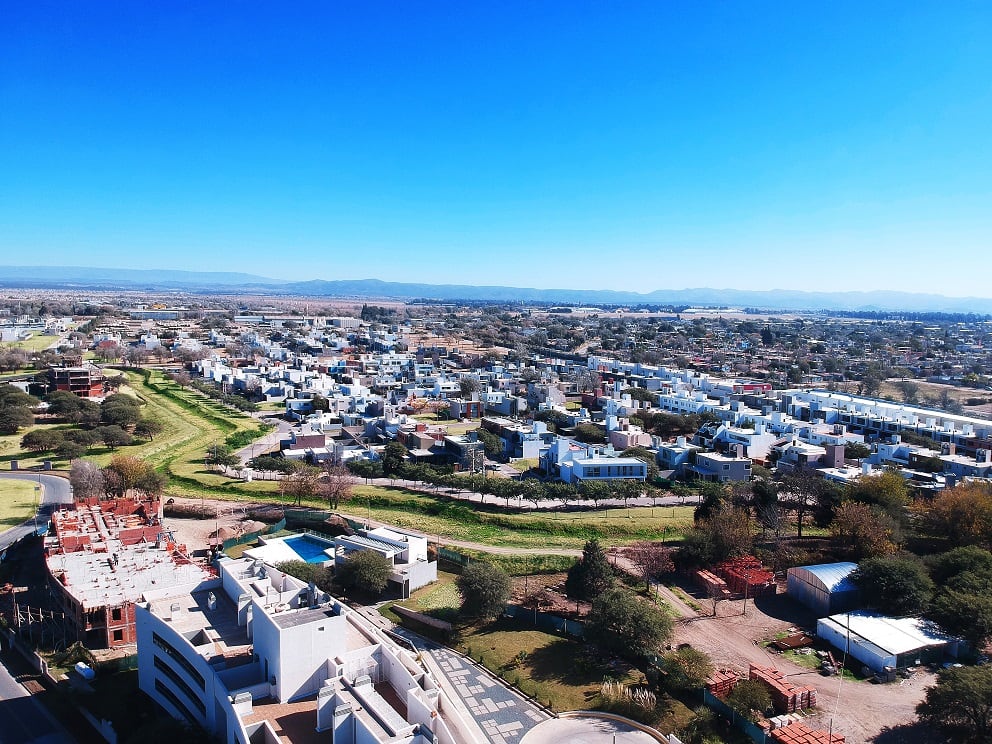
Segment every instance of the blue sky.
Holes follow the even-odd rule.
[[[992,5],[985,3],[551,2],[437,3],[49,3],[7,3],[0,29],[0,263],[244,271],[286,279],[380,278],[385,280],[635,290],[698,287],[821,289],[891,289],[992,297]]]

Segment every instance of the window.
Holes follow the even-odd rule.
[[[113,641],[117,642],[119,641],[123,641],[123,630],[119,629],[113,631]]]
[[[183,692],[186,696],[196,707],[200,711],[201,715],[205,715],[205,705],[201,699],[196,695],[191,687],[163,660],[158,655],[154,655],[154,667],[161,672],[178,688]]]
[[[112,620],[116,621],[120,621],[122,618],[122,612],[120,608],[114,608],[111,612],[111,616]]]
[[[204,678],[188,660],[175,648],[156,633],[153,633],[153,644],[163,651],[185,671],[201,688],[205,690],[205,682]]]

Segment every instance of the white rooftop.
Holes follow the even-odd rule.
[[[69,591],[80,603],[84,610],[139,601],[144,593],[174,589],[176,594],[186,594],[202,582],[214,578],[207,570],[196,564],[186,561],[177,562],[167,550],[148,545],[122,546],[118,540],[109,540],[107,552],[80,551],[71,553],[50,555],[47,560],[50,571],[57,579],[64,575],[63,582]]]
[[[896,618],[883,616],[867,612],[853,612],[834,615],[819,621],[832,625],[834,629],[846,633],[849,627],[852,637],[857,636],[891,654],[896,655],[910,652],[924,647],[943,644],[953,639],[933,628],[931,624],[920,618]]]

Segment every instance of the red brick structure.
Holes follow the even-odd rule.
[[[76,367],[54,367],[49,369],[48,374],[50,384],[57,390],[67,391],[85,399],[103,398],[105,394],[105,378],[100,369],[93,365],[88,364]]]
[[[45,540],[46,563],[62,609],[78,640],[93,648],[111,648],[136,643],[134,604],[148,592],[160,597],[173,591],[186,592],[212,576],[211,571],[190,561],[184,545],[176,545],[171,535],[160,523],[160,500],[106,499],[78,500],[73,508],[55,512],[52,516],[52,530]]]

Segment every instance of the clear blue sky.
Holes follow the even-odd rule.
[[[5,4],[0,25],[0,263],[247,271],[277,278],[353,278],[546,287],[652,289],[699,287],[908,290],[992,297],[992,4],[985,2],[550,2],[450,3],[58,2],[15,0]]]

